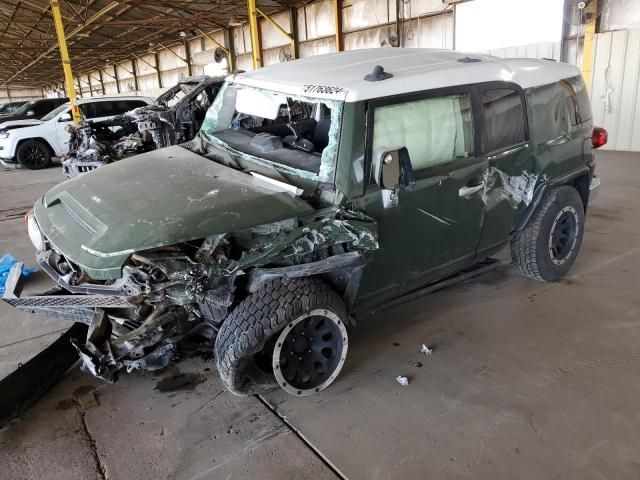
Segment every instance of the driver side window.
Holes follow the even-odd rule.
[[[408,149],[412,166],[415,171],[445,164],[457,159],[470,157],[473,153],[473,127],[470,96],[465,93],[417,100],[376,107],[374,115],[373,151],[383,147],[388,149],[404,147]]]

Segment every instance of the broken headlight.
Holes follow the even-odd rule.
[[[39,252],[45,250],[45,240],[43,235],[38,225],[34,214],[31,212],[25,217],[28,235],[31,241],[34,246]]]

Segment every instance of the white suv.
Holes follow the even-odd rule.
[[[27,169],[39,169],[48,167],[51,163],[51,157],[60,157],[67,153],[70,135],[66,128],[72,121],[70,104],[66,103],[47,114],[41,120],[15,121],[0,123],[0,162],[17,162]],[[85,119],[91,121],[99,121],[106,120],[136,108],[154,103],[153,99],[148,97],[128,96],[121,97],[107,97],[82,99],[78,100],[79,107]]]

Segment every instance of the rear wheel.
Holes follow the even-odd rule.
[[[347,313],[344,303],[340,296],[321,280],[308,278],[271,282],[247,297],[236,307],[223,324],[216,339],[215,352],[217,369],[224,384],[233,394],[242,395],[262,393],[278,386],[291,394],[301,396],[317,393],[330,385],[336,378],[345,362],[348,346],[348,340],[345,324]]]
[[[527,226],[513,236],[511,243],[512,263],[523,276],[542,281],[556,281],[568,272],[577,256],[581,245],[584,229],[584,208],[579,193],[573,188],[566,185],[553,188],[546,193],[540,206]]]
[[[51,154],[48,146],[43,142],[36,140],[28,140],[19,145],[16,152],[16,159],[23,167],[34,170],[46,168],[51,165]]]

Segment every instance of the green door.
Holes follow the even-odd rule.
[[[508,240],[513,228],[518,212],[526,208],[532,199],[538,176],[534,170],[535,164],[534,150],[529,140],[528,125],[523,91],[517,85],[501,82],[494,82],[478,87],[476,91],[481,115],[479,121],[482,133],[482,147],[483,157],[488,163],[488,169],[485,178],[485,190],[486,212],[478,250],[481,257],[491,254]]]
[[[357,206],[377,220],[380,248],[365,269],[358,298],[365,304],[373,299],[377,301],[414,290],[427,283],[473,263],[484,216],[483,189],[483,174],[487,166],[487,159],[474,157],[478,140],[475,135],[470,92],[466,89],[456,89],[443,92],[375,102],[369,106],[368,124],[371,128],[368,134],[371,156],[385,149],[407,147],[416,178],[416,186],[411,190],[399,189],[396,201],[385,201],[383,193],[375,183],[371,184]]]

